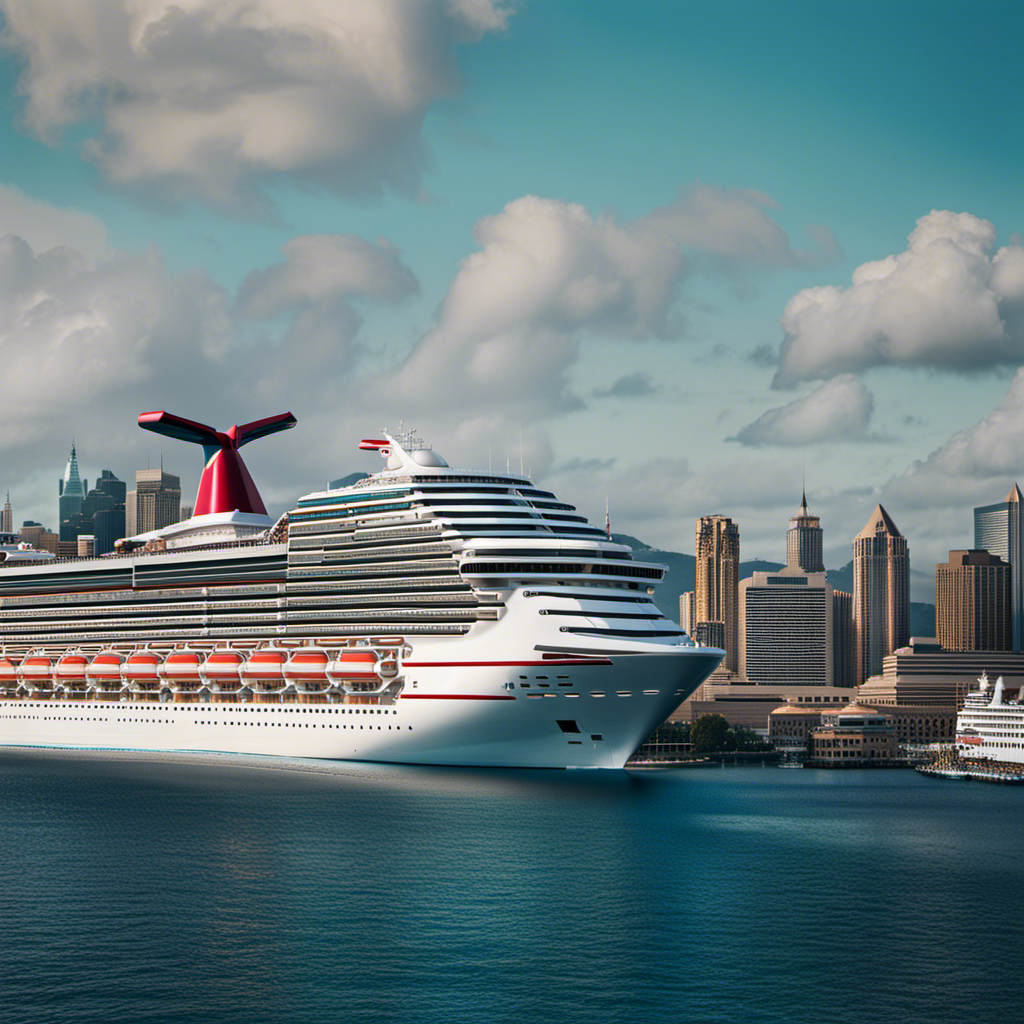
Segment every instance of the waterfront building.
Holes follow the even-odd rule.
[[[0,521],[0,532],[10,534],[14,532],[13,517],[13,513],[8,490]]]
[[[190,505],[186,505],[180,507],[180,521],[186,521],[193,517],[194,510],[194,506]]]
[[[906,647],[898,649],[884,659],[882,673],[871,677],[858,688],[858,700],[862,703],[881,706],[906,705],[937,706],[958,709],[974,681],[983,671],[993,678],[1003,677],[1007,690],[1019,690],[1024,683],[1024,654],[1017,652],[956,652],[943,650],[935,638],[914,637]]]
[[[764,736],[768,734],[770,713],[779,707],[789,704],[819,709],[843,706],[855,699],[857,690],[830,686],[780,685],[771,686],[730,681],[718,681],[712,676],[687,700],[682,703],[670,717],[670,721],[692,721],[704,714],[721,714],[733,726],[739,725],[753,730]]]
[[[897,741],[895,729],[888,715],[873,708],[852,703],[843,708],[823,712],[820,726],[810,731],[808,739],[808,759],[825,766],[841,766],[874,761],[894,759],[897,755]]]
[[[824,571],[809,573],[797,567],[788,567],[776,572],[757,572],[739,584],[739,675],[745,681],[764,684],[798,684],[814,686],[830,686],[833,682],[833,609],[832,592]]]
[[[793,753],[806,753],[810,732],[821,725],[822,709],[789,703],[776,708],[769,713],[768,739],[777,750]]]
[[[823,560],[823,533],[818,516],[812,514],[807,506],[806,494],[803,492],[800,510],[789,521],[790,525],[787,534],[787,567],[799,569],[809,573],[817,573],[826,571]]]
[[[77,536],[77,529],[73,519],[81,510],[81,506],[86,494],[86,486],[80,477],[77,460],[76,447],[73,441],[69,459],[63,477],[58,484],[59,496],[59,524],[58,531],[60,540],[66,542],[74,541]]]
[[[161,468],[136,471],[136,488],[127,493],[125,534],[129,537],[175,524],[180,521],[180,478],[165,472]]]
[[[76,540],[77,549],[76,554],[77,557],[92,557],[94,554],[94,536],[87,534],[79,534]]]
[[[987,551],[1008,563],[1011,569],[1011,600],[1012,650],[1016,652],[1024,651],[1024,522],[1021,515],[1021,507],[1024,496],[1016,482],[1004,501],[974,508],[974,549]]]
[[[936,565],[936,634],[941,647],[951,651],[1010,651],[1013,645],[1011,585],[1011,567],[1002,558],[984,550],[950,550],[948,562]]]
[[[885,509],[879,503],[853,544],[854,570],[853,614],[856,653],[857,681],[862,682],[870,676],[881,672],[883,659],[897,648],[905,645],[909,638],[910,604],[909,579],[909,553],[906,541]]]
[[[703,622],[722,622],[724,626],[724,648],[726,655],[722,665],[724,669],[735,672],[738,664],[738,576],[740,545],[738,525],[722,515],[710,515],[698,518],[696,525],[696,547],[694,609],[695,629]]]

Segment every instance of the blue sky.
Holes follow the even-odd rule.
[[[909,538],[914,567],[928,574],[947,548],[970,545],[971,505],[1000,499],[1022,471],[1018,430],[1024,426],[1024,276],[1020,45],[1024,16],[1019,3],[458,2],[354,4],[213,0],[32,4],[3,0],[0,235],[9,235],[0,261],[1,327],[8,415],[0,433],[0,486],[10,488],[16,516],[54,524],[56,482],[74,434],[87,477],[108,466],[127,478],[158,451],[134,423],[138,412],[162,407],[222,426],[291,408],[300,428],[246,451],[268,503],[281,510],[301,492],[367,463],[353,442],[404,417],[457,464],[520,458],[538,479],[597,519],[609,494],[615,527],[671,549],[692,550],[694,516],[719,511],[739,520],[744,556],[780,558],[804,468],[811,507],[822,516],[829,565],[848,561],[850,541],[880,499]],[[200,470],[193,451],[165,446],[164,461],[193,490]]]

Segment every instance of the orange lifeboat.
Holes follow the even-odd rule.
[[[64,684],[71,690],[84,690],[86,686],[87,672],[89,661],[87,656],[77,652],[69,652],[60,657],[54,669],[55,682]]]
[[[9,658],[5,656],[0,657],[0,689],[15,689],[18,683],[17,665]]]
[[[329,682],[326,670],[329,662],[328,653],[323,649],[311,646],[306,646],[292,651],[283,668],[284,677],[288,683],[295,686],[298,692],[307,702],[312,700],[319,701],[324,700],[319,695],[327,688]]]
[[[53,664],[49,656],[29,654],[22,661],[17,670],[18,681],[33,689],[40,690],[48,690],[52,689],[53,671]]]
[[[155,693],[159,687],[160,680],[159,671],[161,664],[161,655],[155,651],[147,649],[143,649],[132,652],[121,666],[121,678],[133,691],[145,693]]]
[[[230,649],[219,649],[210,653],[201,666],[200,673],[203,680],[215,693],[214,700],[227,700],[239,690],[240,672],[245,656],[243,652]]]
[[[257,700],[266,702],[268,694],[278,691],[285,685],[284,666],[291,652],[287,649],[270,646],[253,651],[240,667],[240,679],[257,694]]]
[[[86,680],[98,689],[101,698],[109,697],[120,689],[123,658],[117,651],[108,650],[97,653],[86,668]]]
[[[196,696],[202,681],[200,668],[203,661],[203,654],[199,651],[185,648],[171,651],[166,657],[158,670],[160,680],[171,689],[176,702],[187,702]]]
[[[374,651],[363,648],[349,648],[341,650],[336,658],[329,663],[326,669],[326,675],[333,682],[338,682],[344,680],[370,680],[375,681],[379,679],[378,664],[378,657]]]

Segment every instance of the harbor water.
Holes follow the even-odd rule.
[[[9,1024],[121,1022],[248,1024],[496,1022],[938,1022],[1015,1020],[1024,999],[1022,851],[1023,792],[1015,788],[936,780],[908,770],[787,771],[761,766],[626,772],[487,771],[338,764],[237,757],[136,755],[0,749],[0,1019]]]

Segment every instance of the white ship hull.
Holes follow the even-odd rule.
[[[597,664],[563,664],[539,661],[485,664],[456,662],[422,669],[415,689],[389,706],[282,704],[237,704],[35,700],[0,702],[0,744],[98,749],[219,752],[401,763],[522,767],[621,768],[636,748],[717,665],[721,654],[692,647],[655,654],[626,655]],[[556,674],[569,676],[569,685],[557,686]],[[579,732],[566,731],[558,722],[569,723]],[[543,690],[537,676],[551,676]],[[530,676],[524,689],[520,687],[522,675]]]

